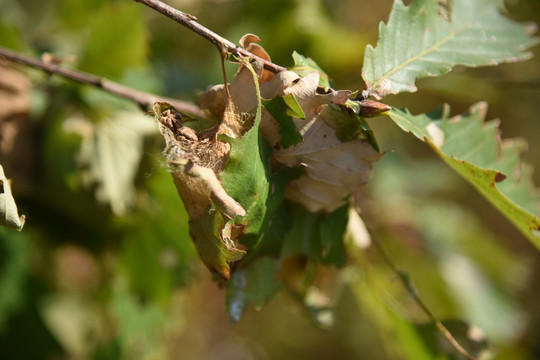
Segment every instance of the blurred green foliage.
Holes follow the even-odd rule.
[[[23,95],[31,102],[27,112],[10,119],[17,131],[11,147],[3,134],[0,155],[21,213],[28,215],[23,233],[0,228],[0,351],[2,358],[19,359],[318,359],[447,359],[451,350],[437,336],[423,314],[397,282],[375,248],[359,251],[355,256],[358,265],[325,280],[334,295],[329,299],[314,299],[315,306],[334,305],[333,326],[324,332],[313,325],[311,316],[292,297],[282,293],[261,312],[251,309],[235,326],[228,324],[222,294],[201,266],[187,231],[187,216],[162,159],[162,139],[140,123],[153,121],[127,102],[36,71],[24,70],[34,85]],[[534,359],[540,357],[539,254],[527,240],[425,147],[382,118],[369,120],[383,150],[390,150],[376,166],[374,179],[356,198],[363,216],[400,267],[408,273],[423,300],[437,316],[454,324],[455,334],[462,335],[468,329],[455,319],[478,325],[486,333],[496,359]],[[45,52],[66,58],[64,65],[106,76],[136,88],[186,99],[193,99],[210,84],[222,83],[218,54],[210,43],[138,3],[108,0],[54,0],[43,2],[28,0],[0,1],[0,44],[38,57]],[[378,22],[387,18],[392,2],[309,0],[254,1],[176,0],[169,3],[196,16],[201,23],[234,42],[247,32],[256,33],[275,63],[291,67],[293,50],[312,58],[326,71],[336,89],[364,89],[360,72],[365,45],[376,42]],[[414,113],[427,112],[447,101],[457,113],[484,99],[490,106],[487,118],[501,117],[504,137],[524,136],[529,143],[528,161],[540,169],[540,101],[540,60],[537,47],[532,61],[474,70],[457,70],[445,77],[418,81],[419,93],[386,97],[391,106],[406,106]],[[513,19],[540,22],[540,3],[535,0],[508,1],[507,7]],[[131,134],[139,146],[127,147],[102,129],[109,126]],[[275,264],[264,261],[250,277],[261,277]],[[121,181],[119,200],[106,190]],[[333,232],[323,221],[319,232]],[[26,161],[8,164],[17,155]],[[300,243],[295,252],[310,251]],[[331,253],[333,242],[321,244]],[[236,67],[227,65],[230,79]],[[260,306],[265,299],[249,299]]]

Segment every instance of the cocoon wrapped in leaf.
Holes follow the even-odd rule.
[[[332,91],[327,94],[317,94],[319,74],[316,70],[302,78],[292,71],[285,71],[277,74],[268,81],[260,85],[262,99],[272,99],[278,96],[293,95],[304,112],[305,118],[293,118],[294,124],[304,140],[285,149],[279,144],[281,139],[280,126],[270,113],[263,108],[261,127],[262,134],[274,149],[273,156],[274,160],[289,167],[303,166],[306,170],[306,174],[290,182],[285,193],[287,199],[300,203],[312,212],[321,211],[331,212],[344,204],[346,197],[368,182],[372,174],[372,164],[382,156],[367,138],[360,136],[345,142],[338,137],[335,126],[350,120],[341,106],[346,102],[348,91]],[[257,103],[254,86],[248,70],[242,68],[236,75],[230,86],[231,98],[240,112],[253,113]],[[219,86],[211,89],[208,93],[219,91]]]

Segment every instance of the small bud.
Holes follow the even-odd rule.
[[[366,99],[361,100],[356,100],[360,106],[358,114],[363,117],[374,117],[392,109],[391,106],[372,100]]]

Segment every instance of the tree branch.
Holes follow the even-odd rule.
[[[53,63],[49,63],[33,58],[27,57],[2,47],[0,47],[0,57],[9,61],[40,69],[52,74],[58,75],[76,82],[82,83],[96,87],[108,92],[135,102],[144,107],[150,108],[155,101],[167,102],[174,106],[178,111],[203,118],[205,115],[199,107],[191,103],[182,101],[175,99],[163,97],[154,94],[139,91],[110,80],[83,72],[64,68],[57,64]]]
[[[286,68],[268,61],[239,47],[235,44],[210,30],[197,22],[197,18],[174,8],[158,0],[135,0],[133,1],[141,3],[163,14],[191,30],[210,41],[217,47],[220,52],[225,53],[239,54],[239,55],[252,58],[263,63],[264,68],[275,73],[287,70]]]

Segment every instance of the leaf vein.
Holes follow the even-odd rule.
[[[408,65],[420,59],[426,55],[440,48],[447,43],[456,37],[460,33],[466,30],[468,26],[464,26],[451,32],[445,37],[424,50],[395,67],[382,76],[380,79],[373,83],[372,88],[373,89],[377,88],[381,83],[383,81],[391,76],[398,71],[404,68]]]

